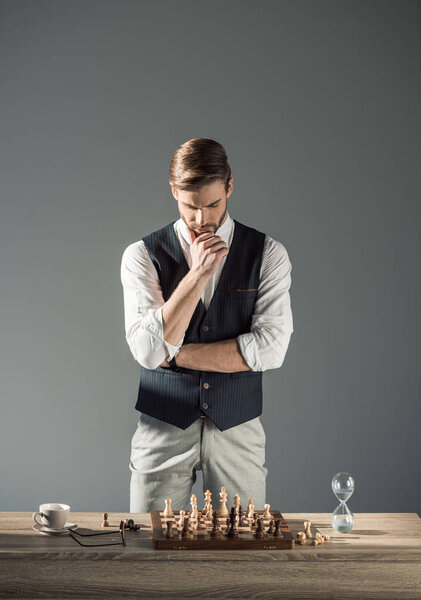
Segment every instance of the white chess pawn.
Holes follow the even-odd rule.
[[[181,510],[180,512],[180,516],[178,522],[178,527],[182,527],[181,528],[184,526],[185,514],[186,511],[185,510]]]
[[[237,509],[240,505],[240,498],[239,494],[235,494],[234,501],[234,505]]]
[[[166,518],[174,516],[174,514],[172,510],[171,505],[172,500],[170,498],[166,498],[168,499],[165,499],[165,508],[163,512],[163,516]]]
[[[273,517],[272,516],[269,509],[270,509],[270,504],[265,504],[265,509],[262,516],[263,516],[263,519],[268,520],[269,520]]]
[[[250,506],[253,505],[253,499],[254,498],[250,497],[248,499],[247,514],[250,510]]]
[[[255,510],[255,507],[253,503],[250,503],[248,507],[248,511],[247,518],[249,519],[253,519],[254,514]]]

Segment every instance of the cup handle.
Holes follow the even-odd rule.
[[[38,521],[36,517],[38,516],[36,515],[40,515],[42,514],[38,512],[34,512],[32,516],[33,519],[35,523],[42,527],[43,525],[44,527],[44,524],[39,522]]]

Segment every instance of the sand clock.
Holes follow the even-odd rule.
[[[331,522],[334,530],[338,532],[347,532],[351,530],[354,524],[354,520],[353,515],[346,503],[353,493],[355,488],[355,482],[353,478],[349,473],[343,472],[338,472],[332,479],[331,485],[333,492],[340,502],[340,503],[333,513]]]

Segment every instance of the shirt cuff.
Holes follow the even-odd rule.
[[[257,344],[254,335],[250,332],[246,332],[248,333],[240,334],[237,338],[241,353],[244,359],[253,371],[261,371],[262,369],[260,360],[258,352]]]

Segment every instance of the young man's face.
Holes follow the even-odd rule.
[[[231,194],[233,186],[233,177],[229,181],[229,188],[226,194],[225,187],[222,181],[216,181],[211,184],[203,186],[196,192],[178,190],[172,186],[171,187],[174,198],[177,200],[180,217],[193,232],[196,237],[208,230],[214,234],[226,219],[227,213],[227,199]]]

